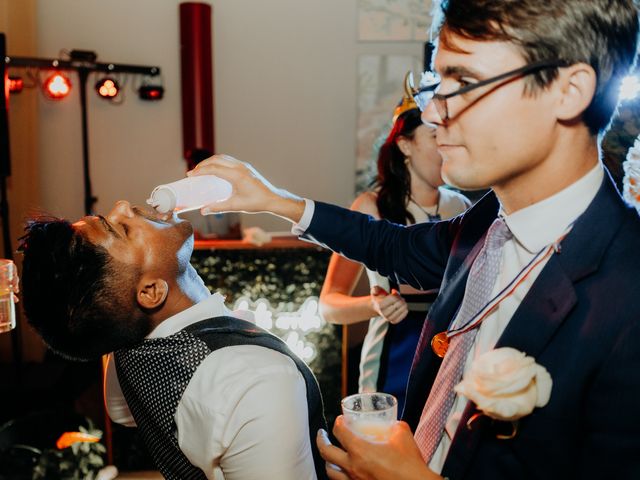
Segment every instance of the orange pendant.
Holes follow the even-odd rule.
[[[443,359],[445,355],[449,346],[449,339],[447,336],[447,332],[440,332],[433,337],[431,343],[432,351],[439,357]]]

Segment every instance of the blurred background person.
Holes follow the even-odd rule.
[[[352,296],[364,268],[362,264],[354,262],[334,253],[331,258],[320,298],[321,313],[329,323],[348,325],[369,321],[360,356],[358,387],[359,392],[382,391],[393,394],[398,400],[398,412],[402,411],[409,371],[426,313],[438,291],[418,291],[407,285],[397,285],[375,272],[366,269],[371,291],[370,295]],[[351,209],[396,223],[406,225],[450,218],[466,210],[472,204],[464,195],[444,187],[441,171],[442,159],[437,150],[434,128],[423,123],[406,81],[405,96],[394,112],[394,121],[390,132],[379,151],[377,162],[377,175],[373,183],[373,189],[360,194],[351,205]]]

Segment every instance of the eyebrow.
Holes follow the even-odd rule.
[[[122,237],[112,226],[106,219],[105,217],[101,215],[97,215],[98,218],[105,229],[106,230],[111,234],[116,237],[121,239]]]
[[[443,77],[459,77],[470,76],[481,80],[482,75],[478,72],[471,69],[467,67],[456,65],[452,65],[445,67],[440,75]]]

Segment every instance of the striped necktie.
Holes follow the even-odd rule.
[[[414,436],[425,462],[429,463],[441,440],[447,420],[451,412],[455,399],[454,387],[461,379],[467,357],[474,342],[478,326],[451,338],[449,347],[437,375],[424,408]],[[488,302],[498,275],[503,244],[513,236],[502,218],[497,218],[489,228],[483,247],[472,265],[466,285],[465,294],[458,314],[453,325],[454,329],[461,327],[471,320]]]

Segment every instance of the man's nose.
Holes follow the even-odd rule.
[[[444,124],[443,120],[440,116],[435,106],[434,101],[429,101],[422,112],[421,119],[424,124],[435,126],[439,126]]]
[[[134,215],[134,213],[130,203],[127,201],[121,200],[116,202],[114,206],[108,215],[109,219],[117,220],[119,218],[132,218]]]

